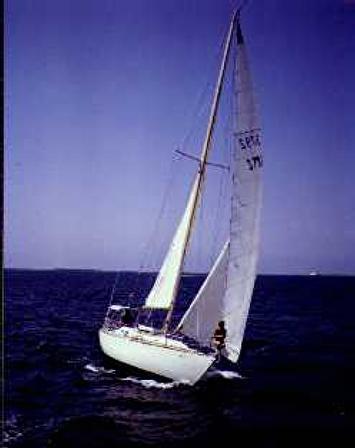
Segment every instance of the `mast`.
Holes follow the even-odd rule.
[[[184,240],[184,244],[183,255],[181,260],[177,277],[173,292],[172,299],[170,305],[163,327],[164,332],[167,333],[169,325],[172,315],[176,299],[178,288],[180,278],[192,229],[193,222],[195,217],[200,195],[204,177],[206,166],[211,144],[212,136],[216,120],[220,97],[221,93],[228,60],[236,18],[239,16],[239,10],[236,10],[233,14],[227,36],[223,54],[222,62],[220,68],[215,90],[207,129],[203,145],[199,162],[199,167],[190,195],[188,203],[192,202],[191,211],[188,217],[188,228]]]

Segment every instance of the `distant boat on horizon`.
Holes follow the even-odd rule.
[[[315,270],[314,270],[310,272],[309,271],[309,276],[314,276],[321,275],[319,271]]]
[[[102,351],[110,357],[120,362],[169,379],[195,384],[221,355],[235,364],[239,357],[255,281],[258,254],[261,201],[262,194],[261,177],[263,162],[261,150],[260,131],[246,50],[240,24],[240,11],[236,10],[233,14],[226,39],[206,132],[200,157],[194,159],[198,162],[194,180],[186,206],[160,270],[142,308],[122,306],[118,304],[112,304],[112,295],[103,326],[99,331],[99,338]],[[190,306],[176,327],[171,329],[171,322],[189,243],[200,204],[207,173],[208,159],[228,62],[233,64],[235,124],[230,136],[233,140],[233,159],[229,168],[231,175],[231,213],[229,237]],[[149,317],[154,310],[165,310],[166,314],[162,327],[157,328],[140,323],[141,316],[147,311]],[[213,335],[221,341],[220,351],[210,345]],[[232,56],[232,47],[237,57]]]

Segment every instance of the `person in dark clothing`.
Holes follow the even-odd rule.
[[[133,326],[134,320],[135,320],[133,315],[131,311],[127,307],[124,311],[124,313],[121,318],[121,321],[124,325],[129,326]]]
[[[217,350],[218,354],[218,360],[220,359],[222,350],[225,346],[225,340],[227,333],[225,326],[224,321],[219,321],[216,329],[213,336],[213,342]]]

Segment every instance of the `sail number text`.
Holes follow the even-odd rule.
[[[243,151],[246,151],[254,149],[258,150],[261,146],[259,135],[258,132],[254,134],[245,135],[237,137],[240,147]],[[261,155],[257,150],[257,155],[249,156],[246,160],[247,165],[249,170],[253,171],[255,169],[263,166],[263,160]]]
[[[238,139],[240,146],[242,150],[252,149],[254,147],[261,147],[260,138],[259,139],[259,134],[254,134],[243,136],[238,137]]]
[[[257,155],[250,158],[247,158],[246,160],[249,170],[253,171],[255,169],[263,166],[263,160],[261,155]]]

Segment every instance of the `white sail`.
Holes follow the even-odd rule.
[[[180,277],[180,272],[190,232],[199,188],[199,177],[196,177],[189,198],[185,211],[171,243],[162,266],[153,287],[145,301],[145,307],[154,308],[168,309],[171,305]]]
[[[236,89],[237,129],[235,140],[231,214],[230,233],[230,251],[227,272],[227,286],[224,301],[224,316],[227,332],[226,347],[227,357],[232,361],[236,362],[239,356],[255,280],[259,240],[259,225],[261,205],[261,174],[262,160],[260,140],[260,132],[246,51],[240,27],[239,21],[237,27]]]
[[[177,328],[185,334],[197,340],[203,345],[208,345],[210,341],[216,326],[216,322],[223,319],[223,300],[226,288],[226,278],[229,250],[229,241],[224,246],[214,265],[205,280],[196,296],[180,322]]]

